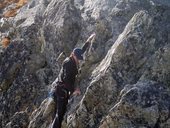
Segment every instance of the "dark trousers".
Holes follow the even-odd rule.
[[[64,115],[65,114],[68,102],[68,91],[65,90],[61,87],[57,87],[57,89],[54,93],[53,97],[56,103],[55,116],[53,121],[52,126],[51,128],[61,128],[61,126]]]

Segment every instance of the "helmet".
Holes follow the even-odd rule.
[[[83,53],[82,49],[78,48],[75,48],[73,51],[74,55],[76,56],[78,60],[83,60]]]

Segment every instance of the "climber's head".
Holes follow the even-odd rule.
[[[76,48],[72,51],[71,56],[72,57],[73,57],[77,65],[78,65],[80,60],[83,60],[83,53],[82,49],[78,48]]]
[[[82,49],[78,48],[75,48],[73,51],[73,53],[76,57],[78,60],[83,60],[83,53]]]

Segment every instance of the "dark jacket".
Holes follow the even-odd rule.
[[[74,59],[75,58],[69,57],[65,59],[62,65],[62,67],[59,74],[58,78],[59,82],[63,83],[66,89],[72,93],[73,91],[74,93],[75,87],[75,82],[76,76],[78,73],[78,68]],[[84,53],[88,47],[89,46],[89,42],[86,42],[83,46],[82,48],[83,52]]]

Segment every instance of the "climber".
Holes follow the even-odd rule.
[[[52,92],[52,97],[54,100],[56,104],[55,115],[51,128],[61,128],[61,124],[65,113],[66,111],[66,107],[68,103],[68,100],[71,95],[74,96],[74,95],[76,96],[81,94],[80,89],[74,85],[76,77],[78,73],[78,69],[79,61],[82,60],[83,60],[83,54],[89,46],[91,41],[95,38],[95,33],[93,33],[87,40],[83,46],[82,48],[75,48],[72,52],[70,56],[64,60],[63,64],[57,79],[55,81],[55,85]]]

